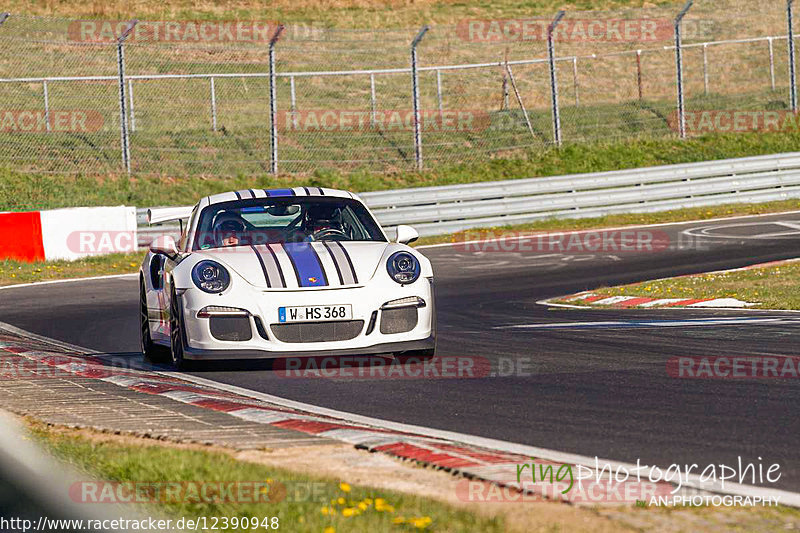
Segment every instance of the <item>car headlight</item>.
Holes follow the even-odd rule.
[[[421,269],[419,261],[411,254],[407,252],[398,252],[389,257],[387,264],[387,270],[391,278],[399,284],[404,285],[414,283],[420,277]]]
[[[227,270],[223,266],[216,262],[208,260],[203,260],[196,264],[192,271],[192,279],[196,286],[205,292],[215,294],[220,293],[226,289],[230,283],[230,276]]]

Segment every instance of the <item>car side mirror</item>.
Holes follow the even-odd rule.
[[[406,225],[399,225],[396,229],[397,234],[396,238],[396,242],[403,244],[409,244],[419,239],[419,233],[413,227]]]
[[[172,236],[164,235],[157,238],[151,243],[150,248],[152,253],[165,255],[171,258],[179,254],[175,241]]]

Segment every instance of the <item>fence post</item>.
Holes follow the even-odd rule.
[[[559,11],[552,23],[548,26],[547,41],[550,75],[552,103],[554,141],[557,146],[561,146],[561,129],[558,99],[557,77],[554,53],[553,34],[554,29],[566,13],[563,11]]]
[[[704,95],[707,96],[708,94],[708,73],[707,50],[707,43],[704,43],[702,48],[703,60],[703,68],[704,90]]]
[[[127,38],[138,22],[138,20],[132,20],[117,41],[117,56],[119,80],[120,129],[121,137],[121,147],[123,164],[128,174],[131,174],[130,150],[128,129],[126,113],[125,76],[124,42]]]
[[[290,98],[291,110],[293,113],[296,109],[296,96],[295,81],[295,77],[291,75],[290,80]]]
[[[212,127],[212,131],[217,132],[217,110],[216,99],[215,82],[215,78],[211,76],[210,81],[210,95],[211,111]]]
[[[278,171],[277,120],[276,85],[275,56],[275,46],[281,34],[285,28],[283,25],[279,25],[269,43],[269,72],[270,94],[270,173],[277,176]]]
[[[642,50],[640,49],[636,51],[637,75],[638,98],[641,102],[643,99],[642,75],[641,60],[641,56]]]
[[[128,97],[130,112],[130,124],[131,132],[135,132],[136,130],[135,114],[134,99],[132,80],[128,79],[128,87],[129,99]]]
[[[769,53],[770,73],[771,86],[771,90],[775,91],[775,80],[774,59],[773,38],[768,36]]]
[[[371,104],[371,127],[375,127],[376,119],[377,105],[376,98],[376,94],[375,75],[370,73]]]
[[[51,131],[50,115],[49,108],[49,97],[48,84],[46,80],[43,83],[43,90],[44,106],[46,127],[46,131],[49,132]]]
[[[789,60],[790,82],[790,93],[791,109],[795,114],[797,111],[797,98],[796,75],[795,52],[795,47],[793,31],[793,7],[792,9],[793,0],[787,0],[787,13],[788,35],[788,48]]]
[[[436,69],[437,85],[437,92],[438,106],[440,117],[443,115],[443,102],[442,87],[441,70]]]
[[[424,26],[420,31],[411,44],[412,91],[414,119],[414,138],[416,166],[418,171],[423,171],[422,139],[421,134],[421,123],[418,68],[417,47],[420,42],[429,30],[429,26]]]
[[[575,97],[575,106],[578,107],[580,106],[579,89],[578,77],[577,56],[574,56],[572,61],[573,65],[573,82]]]
[[[675,19],[674,25],[674,29],[676,52],[676,59],[678,108],[679,130],[681,139],[685,138],[686,134],[685,127],[685,115],[682,66],[681,36],[680,29],[681,21],[693,4],[693,0],[688,0],[684,7],[679,13]]]
[[[517,100],[523,113],[523,116],[526,123],[527,128],[531,134],[534,139],[536,139],[536,136],[531,124],[528,114],[520,93],[517,87],[513,73],[510,66],[506,60],[505,69],[511,83]]]

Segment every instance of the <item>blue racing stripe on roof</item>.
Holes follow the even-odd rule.
[[[308,243],[303,242],[301,243],[285,243],[284,247],[294,267],[297,277],[298,282],[301,287],[307,287],[328,286],[328,281],[323,269],[320,259],[315,249]]]
[[[295,194],[292,189],[275,189],[271,190],[265,190],[265,191],[269,197],[277,197],[294,196]]]

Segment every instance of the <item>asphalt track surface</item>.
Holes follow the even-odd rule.
[[[197,373],[207,379],[330,408],[390,420],[631,463],[658,464],[736,465],[739,455],[744,462],[780,463],[782,478],[772,487],[800,492],[800,423],[796,412],[800,401],[799,379],[723,380],[674,379],[666,373],[666,361],[674,356],[800,355],[800,314],[702,310],[581,310],[549,308],[535,303],[541,299],[603,286],[735,267],[800,256],[800,213],[644,228],[655,235],[659,251],[578,253],[545,250],[493,252],[451,247],[425,248],[435,267],[439,328],[439,356],[470,356],[491,365],[491,375],[469,379],[398,379],[374,378],[288,379],[261,362],[217,363]],[[0,290],[0,321],[46,336],[105,352],[113,360],[141,364],[138,348],[138,288],[136,279],[111,279]],[[782,321],[721,324],[671,325],[669,321],[711,317],[783,317]],[[584,323],[580,328],[540,327],[558,323]],[[642,328],[626,321],[655,320],[659,324]],[[611,328],[590,323],[615,320],[627,323]],[[535,328],[506,328],[526,324],[540,326]]]

